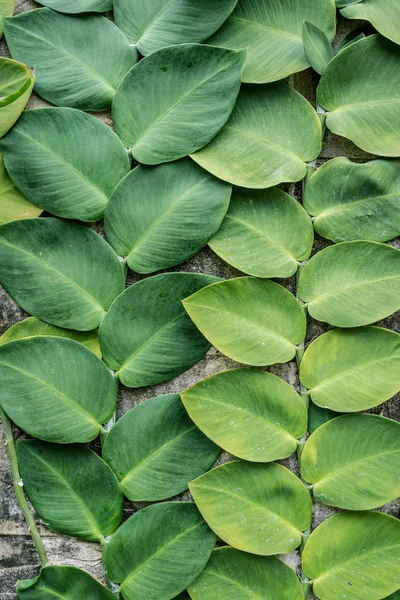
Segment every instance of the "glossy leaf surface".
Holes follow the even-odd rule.
[[[88,600],[114,600],[115,596],[95,579],[85,572],[74,567],[58,566],[51,565],[43,568],[39,576],[29,580],[22,580],[17,583],[17,593],[19,600],[53,600],[60,597],[64,600],[77,600],[77,598],[84,598]]]
[[[13,221],[22,219],[38,217],[42,213],[42,209],[37,207],[28,200],[14,184],[6,172],[2,156],[0,155],[0,225]]]
[[[400,21],[399,6],[396,0],[363,0],[362,2],[345,7],[341,10],[341,14],[348,19],[360,19],[369,21],[382,35],[400,45]]]
[[[309,21],[305,21],[303,27],[302,36],[306,55],[312,67],[317,73],[322,74],[333,57],[334,56],[331,44],[331,41],[321,29]]]
[[[69,13],[71,14],[87,12],[107,12],[113,8],[113,4],[112,0],[79,0],[78,4],[75,0],[38,0],[39,3],[52,9],[62,13]]]
[[[34,75],[26,65],[4,57],[0,57],[0,139],[13,126],[23,111],[31,95],[35,80]],[[1,31],[2,21],[0,17],[0,35]]]

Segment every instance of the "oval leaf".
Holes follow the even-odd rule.
[[[34,75],[26,65],[7,58],[0,57],[0,139],[13,126],[23,111],[31,95],[35,80]],[[0,17],[0,33],[1,29],[2,20]]]
[[[370,0],[361,2],[351,4],[347,5],[341,10],[341,14],[348,19],[361,19],[371,22],[375,29],[379,31],[382,35],[400,45],[400,19],[399,6],[397,0]]]
[[[205,337],[219,350],[230,358],[239,362],[256,366],[262,366],[290,361],[295,355],[296,345],[305,338],[306,319],[303,309],[291,293],[281,286],[269,280],[262,280],[250,277],[242,277],[211,285],[185,299],[183,303],[188,314]]]
[[[113,0],[79,0],[79,4],[74,0],[38,0],[38,3],[45,6],[62,13],[71,13],[69,14],[88,12],[106,12],[113,9]]]
[[[0,346],[0,370],[2,382],[0,401],[3,408],[8,415],[18,426],[31,435],[47,441],[59,443],[88,442],[95,438],[101,431],[101,425],[110,419],[116,407],[117,387],[113,378],[103,362],[84,346],[72,340],[54,337],[37,336],[8,343]]]
[[[201,381],[181,394],[182,401],[192,420],[213,441],[232,454],[246,460],[258,462],[268,462],[290,456],[297,449],[297,439],[305,434],[307,426],[307,412],[303,401],[291,386],[274,375],[262,371],[247,369],[236,369],[217,374]]]
[[[305,21],[303,27],[302,35],[305,53],[312,67],[317,73],[322,74],[334,56],[333,50],[331,45],[331,41],[321,29],[309,21]]]
[[[12,182],[5,169],[5,168],[2,156],[0,153],[0,225],[13,221],[22,219],[38,217],[42,213],[42,209],[37,207],[28,200]]]
[[[134,169],[118,186],[113,194],[105,215],[105,229],[108,240],[118,254],[127,257],[127,264],[133,270],[139,273],[149,273],[181,263],[198,252],[218,229],[227,210],[232,187],[216,179],[197,166],[190,159],[186,158],[180,161],[161,165],[153,168],[141,166]]]

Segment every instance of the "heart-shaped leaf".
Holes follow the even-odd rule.
[[[304,20],[309,21],[320,28],[328,37],[331,42],[335,36],[336,15],[335,6],[333,0],[319,0],[317,11],[313,0],[270,0],[264,3],[257,0],[240,0],[235,10],[223,26],[208,42],[218,46],[238,49],[243,48],[248,48],[248,57],[243,74],[243,81],[249,83],[265,83],[280,80],[293,73],[301,71],[309,67],[309,62],[305,53],[302,38],[302,29]]]
[[[201,249],[218,229],[227,210],[231,193],[231,187],[208,174],[187,158],[178,161],[153,167],[138,166],[118,186],[112,196],[105,215],[105,228],[107,239],[119,255],[127,256],[127,264],[133,270],[139,273],[149,273],[175,265],[191,257]]]
[[[161,600],[168,600],[181,592],[196,579],[207,563],[215,543],[216,538],[201,517],[194,503],[184,502],[169,502],[150,506],[136,513],[121,526],[104,549],[104,560],[107,571],[112,580],[122,584],[120,590],[124,600],[147,600],[152,597]]]
[[[317,90],[319,104],[330,113],[326,117],[326,125],[332,132],[350,139],[359,147],[365,151],[383,156],[394,157],[400,156],[400,140],[396,132],[400,126],[400,47],[392,42],[378,35],[371,35],[343,49],[330,63],[324,73]]]
[[[263,600],[267,598],[266,593],[272,598],[279,598],[279,600],[303,600],[303,595],[301,585],[294,571],[282,561],[275,557],[268,557],[251,555],[229,547],[224,547],[214,550],[208,563],[199,577],[189,588],[191,600],[231,600],[235,598],[242,600]]]
[[[392,314],[400,309],[400,250],[380,243],[362,241],[342,242],[326,248],[314,256],[306,266],[301,274],[298,288],[300,297],[308,304],[307,308],[311,316],[316,319],[338,327],[356,327],[371,324]]]
[[[343,7],[340,14],[349,19],[361,19],[371,22],[375,29],[379,31],[382,35],[400,45],[400,19],[399,6],[397,0],[366,0]]]
[[[56,219],[25,219],[0,226],[0,246],[2,250],[3,260],[0,266],[0,282],[24,310],[54,325],[84,331],[96,329],[114,299],[123,291],[125,277],[120,263],[115,253],[101,237],[86,227]]]
[[[136,61],[136,57],[125,36],[112,22],[100,15],[71,16],[58,13],[48,8],[44,8],[3,19],[3,25],[7,43],[13,58],[35,67],[36,82],[35,91],[48,101],[58,106],[65,106],[91,111],[107,110],[111,105],[116,89],[123,78]]]
[[[313,580],[313,589],[318,598],[323,600],[378,600],[400,588],[400,520],[378,512],[358,512],[344,512],[331,517],[318,526],[308,540],[303,553],[303,570],[308,578]]]
[[[185,411],[178,394],[169,394],[147,400],[127,412],[110,431],[103,446],[103,459],[107,462],[118,478],[122,491],[128,499],[139,501],[150,501],[163,500],[187,490],[189,481],[207,471],[217,459],[220,449],[198,430]]]
[[[290,471],[275,463],[261,464],[235,461],[216,468],[190,483],[189,488],[200,511],[210,526],[221,539],[237,549],[260,555],[271,555],[290,552],[300,545],[302,538],[301,532],[310,527],[312,504],[309,493],[299,479]]]
[[[190,317],[206,338],[218,349],[230,358],[239,362],[256,366],[262,366],[290,361],[295,356],[296,346],[305,338],[306,320],[303,309],[290,292],[281,286],[269,280],[263,280],[250,277],[242,277],[210,285],[184,300],[183,304]]]
[[[17,443],[18,463],[25,490],[35,510],[44,522],[51,530],[91,541],[104,541],[104,537],[113,533],[119,526],[123,513],[123,496],[115,476],[111,470],[103,460],[87,447],[79,445],[61,446],[33,440],[29,440]]]
[[[299,202],[278,188],[272,188],[264,191],[248,190],[241,188],[234,188],[227,214],[219,229],[209,242],[211,249],[228,263],[245,273],[263,278],[278,277],[289,277],[297,271],[299,261],[307,259],[311,252],[313,241],[313,232],[312,223]]]
[[[142,60],[130,71],[119,87],[112,106],[112,113],[115,129],[125,145],[129,146],[135,159],[146,164],[156,164],[172,161],[183,157],[201,148],[212,139],[226,122],[232,111],[239,91],[241,74],[246,55],[245,51],[235,51],[196,44],[182,44],[161,49]]]
[[[54,337],[39,336],[31,338],[22,339],[0,346],[0,370],[2,382],[1,405],[10,418],[20,427],[31,435],[47,441],[59,443],[88,442],[95,438],[101,431],[101,424],[109,420],[115,410],[117,397],[117,387],[113,378],[105,364],[86,347],[70,339]]]
[[[307,412],[303,401],[291,386],[274,375],[262,371],[247,369],[235,369],[217,374],[201,381],[181,394],[182,401],[190,417],[203,432],[217,444],[232,454],[246,460],[258,462],[268,462],[289,456],[297,449],[297,439],[304,435],[307,427]]]
[[[7,58],[0,57],[0,138],[13,126],[23,111],[31,95],[35,80],[34,75],[26,65]],[[1,31],[1,18],[0,20],[0,33]]]
[[[105,207],[114,188],[130,169],[130,160],[121,142],[111,129],[98,119],[75,109],[63,108],[44,108],[25,112],[10,132],[0,143],[0,148],[3,152],[5,165],[13,181],[24,194],[36,205],[57,216],[85,221],[96,221],[103,217]]]
[[[365,327],[353,329],[335,329],[324,334],[311,343],[306,351],[300,366],[300,378],[303,385],[310,390],[311,398],[317,405],[341,412],[356,412],[376,406],[394,396],[400,389],[400,334],[389,330],[376,327]]]
[[[37,0],[39,4],[41,4],[61,13],[69,13],[71,14],[87,12],[106,12],[113,9],[113,0],[79,0],[78,4],[75,0]]]
[[[210,347],[206,339],[202,336],[186,314],[182,304],[184,298],[205,286],[218,280],[218,278],[202,274],[180,273],[165,273],[143,280],[131,286],[115,301],[100,328],[100,342],[104,359],[109,367],[118,371],[119,380],[128,387],[139,387],[156,384],[173,378],[191,367],[201,359]]]
[[[393,420],[370,414],[358,414],[338,417],[329,421],[312,434],[307,441],[301,456],[301,471],[303,479],[313,485],[313,494],[320,502],[350,510],[362,510],[376,508],[396,499],[400,494],[399,464],[400,460],[400,424]]]
[[[312,175],[305,186],[304,207],[314,217],[314,229],[321,235],[336,242],[352,240],[364,240],[384,242],[400,235],[400,160],[374,160],[364,164],[352,163],[349,159],[340,157],[327,162]]]
[[[42,209],[31,203],[20,191],[14,184],[6,172],[2,156],[0,155],[0,225],[13,221],[22,219],[38,217],[42,213]]]
[[[319,27],[308,21],[305,21],[303,27],[302,35],[305,53],[312,67],[317,73],[322,74],[334,56],[333,50],[331,45],[331,41]]]
[[[305,98],[286,84],[279,83],[265,86],[247,86],[242,88],[231,117],[218,135],[204,148],[191,156],[202,167],[218,177],[236,185],[249,188],[267,188],[283,182],[294,182],[303,179],[306,174],[306,162],[314,160],[321,151],[321,125],[317,114]]]
[[[137,0],[133,3],[129,0],[115,0],[113,9],[115,21],[118,26],[125,34],[131,43],[135,44],[142,55],[145,56],[164,47],[179,44],[194,42],[202,42],[216,31],[226,19],[237,4],[237,0],[204,0],[200,3],[193,3],[186,0],[151,0]]]

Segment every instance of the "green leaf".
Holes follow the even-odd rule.
[[[231,600],[235,598],[242,600],[265,600],[267,594],[272,598],[279,598],[279,600],[303,600],[303,595],[301,585],[294,571],[278,558],[251,555],[229,547],[224,547],[214,550],[208,563],[199,577],[189,588],[191,600]]]
[[[183,273],[166,273],[145,279],[129,287],[113,304],[109,312],[103,321],[100,330],[100,343],[104,359],[108,366],[117,371],[121,383],[129,387],[140,387],[154,384],[169,380],[190,368],[200,360],[211,346],[198,331],[186,314],[181,301],[186,297],[205,286],[219,280],[215,277],[201,274]]]
[[[278,83],[264,86],[246,86],[242,88],[230,119],[219,134],[206,147],[192,155],[193,160],[205,169],[220,178],[236,185],[249,188],[268,188],[283,182],[295,182],[303,179],[306,174],[306,162],[314,160],[320,152],[322,131],[318,116],[307,100],[287,84]]]
[[[44,8],[3,19],[4,32],[12,57],[35,67],[36,82],[35,91],[46,100],[58,106],[67,106],[89,111],[98,111],[107,110],[111,105],[117,87],[126,74],[136,61],[136,57],[125,36],[112,22],[100,15],[71,16],[58,13],[48,8]]]
[[[378,35],[371,35],[343,49],[329,64],[322,77],[317,90],[318,103],[327,111],[326,126],[334,133],[350,139],[359,147],[369,153],[392,157],[400,156],[400,139],[396,132],[400,127],[400,47]]]
[[[307,348],[300,366],[300,378],[303,385],[310,390],[311,399],[319,406],[342,412],[356,412],[376,406],[394,396],[400,389],[400,334],[390,330],[376,327],[364,327],[353,329],[337,329],[330,331],[319,337]]]
[[[337,48],[336,53],[338,53],[346,47],[360,40],[365,38],[366,36],[371,34],[376,33],[370,24],[364,22],[363,24],[350,31],[346,36],[342,39]]]
[[[231,191],[231,187],[208,174],[186,157],[180,161],[152,167],[138,166],[118,186],[112,196],[105,215],[105,228],[107,239],[119,255],[127,256],[127,264],[133,270],[139,273],[151,273],[183,262],[198,252],[218,229],[228,208]]]
[[[308,430],[310,434],[311,434],[322,425],[331,419],[337,417],[339,413],[330,410],[326,408],[323,408],[317,405],[310,401],[308,411]]]
[[[116,408],[117,394],[117,387],[113,378],[105,364],[86,347],[73,340],[48,336],[39,336],[31,338],[21,339],[0,346],[0,371],[2,382],[1,405],[10,418],[21,428],[31,435],[46,441],[61,443],[88,442],[97,437],[101,430],[101,424],[109,420]]]
[[[290,361],[295,356],[296,346],[305,338],[306,320],[303,309],[290,292],[283,287],[269,280],[263,280],[250,277],[242,277],[211,285],[185,299],[183,303],[188,314],[202,333],[217,349],[230,358],[239,362],[256,366],[262,366]]]
[[[129,0],[114,0],[114,18],[117,25],[125,34],[131,43],[135,43],[141,55],[145,56],[166,46],[195,42],[202,42],[216,31],[226,19],[237,4],[237,0],[204,0],[200,3],[189,3],[185,0],[151,0],[137,0],[133,3]]]
[[[400,496],[399,464],[400,460],[400,424],[393,420],[370,414],[344,415],[331,420],[314,432],[307,441],[301,456],[301,471],[303,479],[313,485],[313,494],[320,502],[348,510],[362,510],[376,508],[394,500]]]
[[[356,327],[370,324],[385,318],[400,309],[400,250],[383,244],[363,241],[342,242],[326,248],[314,256],[306,266],[301,274],[299,284],[299,294],[302,300],[308,304],[307,308],[311,316],[316,319],[338,327]]]
[[[0,153],[0,225],[13,221],[22,219],[38,217],[42,213],[42,209],[37,207],[28,200],[13,183],[7,173],[4,164],[2,155]]]
[[[321,29],[309,21],[305,21],[303,27],[302,35],[305,53],[312,67],[317,73],[322,74],[325,70],[327,66],[334,56],[333,50],[331,45],[331,41]]]
[[[310,536],[303,553],[303,569],[307,577],[313,580],[313,589],[318,598],[324,600],[377,600],[397,590],[400,585],[400,520],[378,512],[344,512],[325,520]]]
[[[54,10],[63,13],[69,13],[71,14],[87,12],[106,12],[113,9],[113,0],[79,0],[78,4],[75,0],[37,0],[39,4],[49,7]]]
[[[159,50],[139,62],[128,74],[119,87],[113,103],[112,115],[116,131],[125,145],[131,147],[132,156],[140,162],[152,165],[179,159],[201,148],[215,136],[227,120],[233,109],[239,90],[241,73],[246,55],[245,51],[235,51],[195,44],[184,44]]]
[[[301,71],[309,67],[309,62],[305,53],[302,38],[302,30],[304,19],[321,28],[331,42],[335,36],[336,18],[336,12],[333,0],[319,0],[317,11],[314,0],[270,0],[264,3],[257,0],[240,0],[235,10],[222,27],[208,42],[217,46],[224,46],[230,48],[248,48],[248,57],[243,74],[243,81],[247,83],[267,83],[283,79],[293,73]]]
[[[112,580],[118,583],[122,583],[121,590],[122,597],[126,600],[148,600],[152,598],[167,600],[182,592],[200,573],[206,565],[215,543],[215,536],[202,519],[194,503],[184,502],[169,502],[150,506],[134,514],[120,527],[104,550],[104,560],[107,571]]]
[[[234,188],[228,211],[222,225],[209,242],[211,249],[225,261],[245,273],[263,278],[278,277],[289,277],[297,271],[299,261],[307,259],[311,252],[313,241],[313,232],[312,223],[299,202],[278,188],[272,188],[266,191],[248,190],[241,188]]]
[[[303,401],[291,386],[274,375],[262,371],[247,369],[236,369],[216,374],[201,381],[188,389],[181,394],[182,401],[192,420],[206,435],[225,450],[242,459],[258,462],[268,462],[290,456],[297,449],[297,439],[305,434],[307,426],[307,412]]]
[[[40,575],[34,579],[18,581],[16,590],[19,600],[54,600],[54,598],[62,598],[65,600],[76,600],[79,598],[89,600],[115,600],[115,596],[86,572],[74,567],[56,566],[53,565],[42,568]]]
[[[123,291],[125,277],[117,256],[107,243],[97,234],[86,227],[56,219],[25,219],[0,226],[0,245],[3,255],[3,260],[0,266],[0,282],[24,310],[54,325],[84,331],[96,329],[114,299]]]
[[[35,78],[33,74],[26,65],[4,57],[0,57],[0,138],[5,135],[18,119],[23,111],[31,95],[35,80]],[[2,21],[0,18],[0,34]]]
[[[359,0],[356,4],[341,6],[341,14],[348,19],[360,19],[368,21],[384,36],[397,44],[400,44],[400,19],[399,6],[397,0],[365,0],[362,2]]]
[[[16,5],[16,0],[0,0],[0,37],[1,39],[3,33],[2,22],[2,18],[4,17],[11,16],[13,13],[15,9]]]
[[[253,554],[270,555],[290,552],[300,545],[302,538],[301,532],[310,526],[312,505],[310,495],[299,479],[290,471],[275,463],[262,464],[233,461],[216,468],[190,483],[189,488],[200,511],[210,526],[221,539],[233,547]]]
[[[364,0],[335,0],[336,7],[340,9],[345,7],[360,3],[361,2],[366,1]]]
[[[314,229],[321,235],[336,242],[352,240],[366,240],[384,242],[400,235],[400,160],[374,160],[364,164],[352,163],[349,159],[340,157],[327,162],[312,175],[305,186],[304,207],[314,217]]]
[[[152,501],[163,500],[178,494],[188,489],[188,482],[207,471],[214,464],[221,450],[197,429],[186,413],[178,394],[169,394],[153,398],[141,403],[126,413],[110,431],[103,446],[103,459],[107,462],[118,478],[122,491],[127,498],[134,501]]]
[[[111,470],[103,460],[87,447],[78,445],[61,446],[33,440],[17,442],[18,463],[24,488],[37,514],[51,530],[89,541],[104,541],[104,536],[111,535],[119,526],[123,513],[123,496],[115,476]]]

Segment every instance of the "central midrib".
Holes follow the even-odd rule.
[[[322,298],[338,296],[342,294],[357,288],[374,285],[373,284],[394,279],[395,280],[400,279],[400,273],[399,275],[395,275],[384,277],[379,278],[369,281],[357,284],[351,285],[346,288],[344,288],[337,292],[326,292],[317,296],[309,301],[309,307],[312,303],[314,306],[319,303]]]
[[[350,209],[355,205],[378,201],[393,198],[400,198],[400,188],[398,191],[386,194],[382,194],[381,196],[373,196],[369,197],[361,198],[357,200],[337,205],[324,210],[314,216],[316,217],[315,222],[320,218],[329,217],[330,214],[337,212],[345,212]]]
[[[227,581],[236,586],[240,589],[244,590],[249,596],[255,600],[265,600],[264,594],[262,597],[254,592],[249,588],[238,581],[230,578],[210,569],[208,569],[208,574],[224,581]]]
[[[301,36],[291,32],[277,28],[267,24],[250,20],[242,17],[238,17],[232,14],[229,19],[229,20],[247,24],[248,25],[258,28],[277,33],[281,35],[289,37],[293,40],[297,41],[303,48],[303,42]]]

